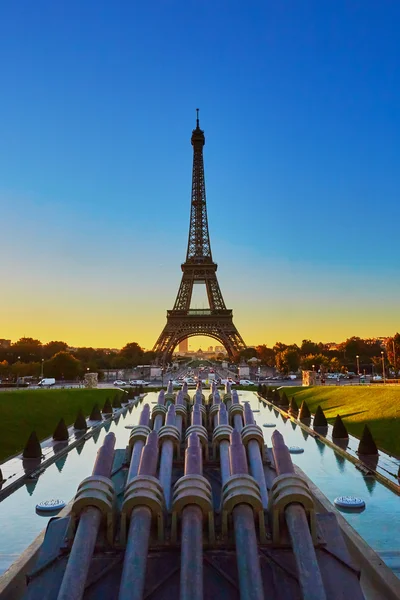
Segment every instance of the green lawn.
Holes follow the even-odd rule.
[[[329,422],[332,423],[338,413],[341,416],[349,432],[357,437],[361,436],[364,425],[367,423],[378,446],[396,457],[400,457],[400,386],[392,387],[346,386],[330,387],[317,386],[309,388],[295,387],[286,387],[285,391],[289,399],[294,394],[299,408],[302,401],[306,400],[311,412],[314,413],[320,403]]]
[[[116,393],[114,390],[66,389],[62,390],[56,389],[54,390],[31,390],[9,391],[0,392],[0,422],[1,426],[0,447],[0,461],[4,461],[8,457],[22,451],[32,430],[35,430],[40,440],[51,436],[59,420],[62,416],[68,426],[74,423],[79,408],[88,416],[96,402],[102,407],[107,396],[112,401]]]

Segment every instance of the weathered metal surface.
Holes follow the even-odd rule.
[[[296,562],[298,576],[304,600],[326,600],[326,594],[309,526],[304,508],[299,504],[293,503],[288,506],[285,511],[285,516]],[[294,469],[288,449],[285,444],[282,436],[278,431],[274,431],[272,438],[273,450],[276,468],[279,475],[288,474],[294,474]]]
[[[148,553],[151,523],[152,519],[151,509],[144,505],[134,508],[131,515],[129,531],[124,560],[124,563],[119,593],[119,600],[128,600],[126,599],[140,600],[143,596],[143,591],[145,583],[147,557]],[[138,472],[139,477],[141,475],[155,477],[157,469],[158,453],[158,434],[153,430],[149,435],[145,446],[143,449]]]
[[[100,510],[94,507],[89,507],[84,509],[80,517],[65,573],[58,596],[58,600],[79,600],[83,597],[85,585],[102,517]],[[105,438],[103,445],[98,451],[92,475],[110,478],[114,457],[115,433],[108,433]]]

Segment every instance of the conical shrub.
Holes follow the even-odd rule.
[[[56,427],[53,434],[53,440],[58,441],[68,441],[69,437],[69,435],[67,427],[63,418],[61,418]]]
[[[112,406],[109,398],[107,398],[104,404],[102,411],[103,414],[112,414]]]
[[[117,409],[121,408],[121,402],[120,398],[118,394],[116,394],[113,400],[113,405],[112,403],[113,408]]]
[[[93,406],[93,407],[89,417],[89,420],[94,421],[101,421],[102,419],[102,417],[100,409],[97,403]]]
[[[342,439],[348,439],[349,435],[348,434],[347,429],[342,420],[340,416],[341,415],[337,415],[333,426],[332,435],[333,438]]]
[[[260,384],[258,384],[257,390],[257,394],[260,395],[262,395],[262,385]]]
[[[41,458],[42,452],[39,440],[35,431],[32,431],[29,437],[25,447],[23,451],[23,458]]]
[[[0,484],[4,482],[6,480],[4,480],[1,468],[0,469]]]
[[[79,430],[87,430],[87,425],[86,420],[81,409],[79,409],[76,419],[74,423],[74,429]]]
[[[358,454],[369,455],[378,455],[378,450],[368,425],[365,425],[361,439],[358,448]]]
[[[328,423],[324,413],[320,405],[317,408],[314,418],[313,423],[313,428],[320,427],[327,427]]]
[[[139,393],[140,395],[144,393],[144,390],[143,385],[140,385],[139,389]]]
[[[289,407],[289,401],[285,391],[283,391],[279,401],[279,406],[285,409],[288,409]]]
[[[290,400],[289,413],[293,416],[297,416],[299,411],[297,403],[294,396],[292,396]]]
[[[280,395],[278,390],[276,388],[273,393],[273,397],[272,401],[274,403],[272,404],[279,405],[280,401]]]
[[[311,414],[307,404],[305,400],[303,400],[303,401],[300,408],[299,415],[298,417],[300,421],[309,421],[311,418]]]

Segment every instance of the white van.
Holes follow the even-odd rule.
[[[49,386],[51,386],[55,384],[55,378],[43,378],[38,384],[38,386],[44,387]]]

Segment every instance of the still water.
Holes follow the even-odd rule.
[[[345,518],[396,573],[400,576],[400,556],[398,541],[400,537],[400,497],[372,478],[366,478],[349,462],[318,440],[309,436],[293,423],[283,420],[281,416],[260,402],[254,392],[239,392],[241,401],[249,401],[253,410],[260,410],[254,415],[259,426],[267,422],[277,423],[275,428],[263,428],[264,438],[270,448],[272,432],[277,429],[283,434],[286,444],[304,447],[304,454],[292,455],[293,461],[303,470],[332,502],[338,495],[352,495],[362,497],[366,503],[366,509],[361,513],[344,513]],[[130,431],[124,426],[137,424],[141,408],[141,403],[122,413],[118,421],[111,422],[109,428],[103,427],[97,436],[88,440],[52,465],[36,480],[24,485],[0,503],[0,574],[6,570],[46,525],[50,517],[36,515],[35,507],[38,502],[53,498],[60,498],[67,502],[73,497],[80,481],[91,473],[96,454],[108,430],[116,434],[116,448],[124,448],[128,443]],[[158,397],[154,392],[145,397],[145,402],[154,403]]]

